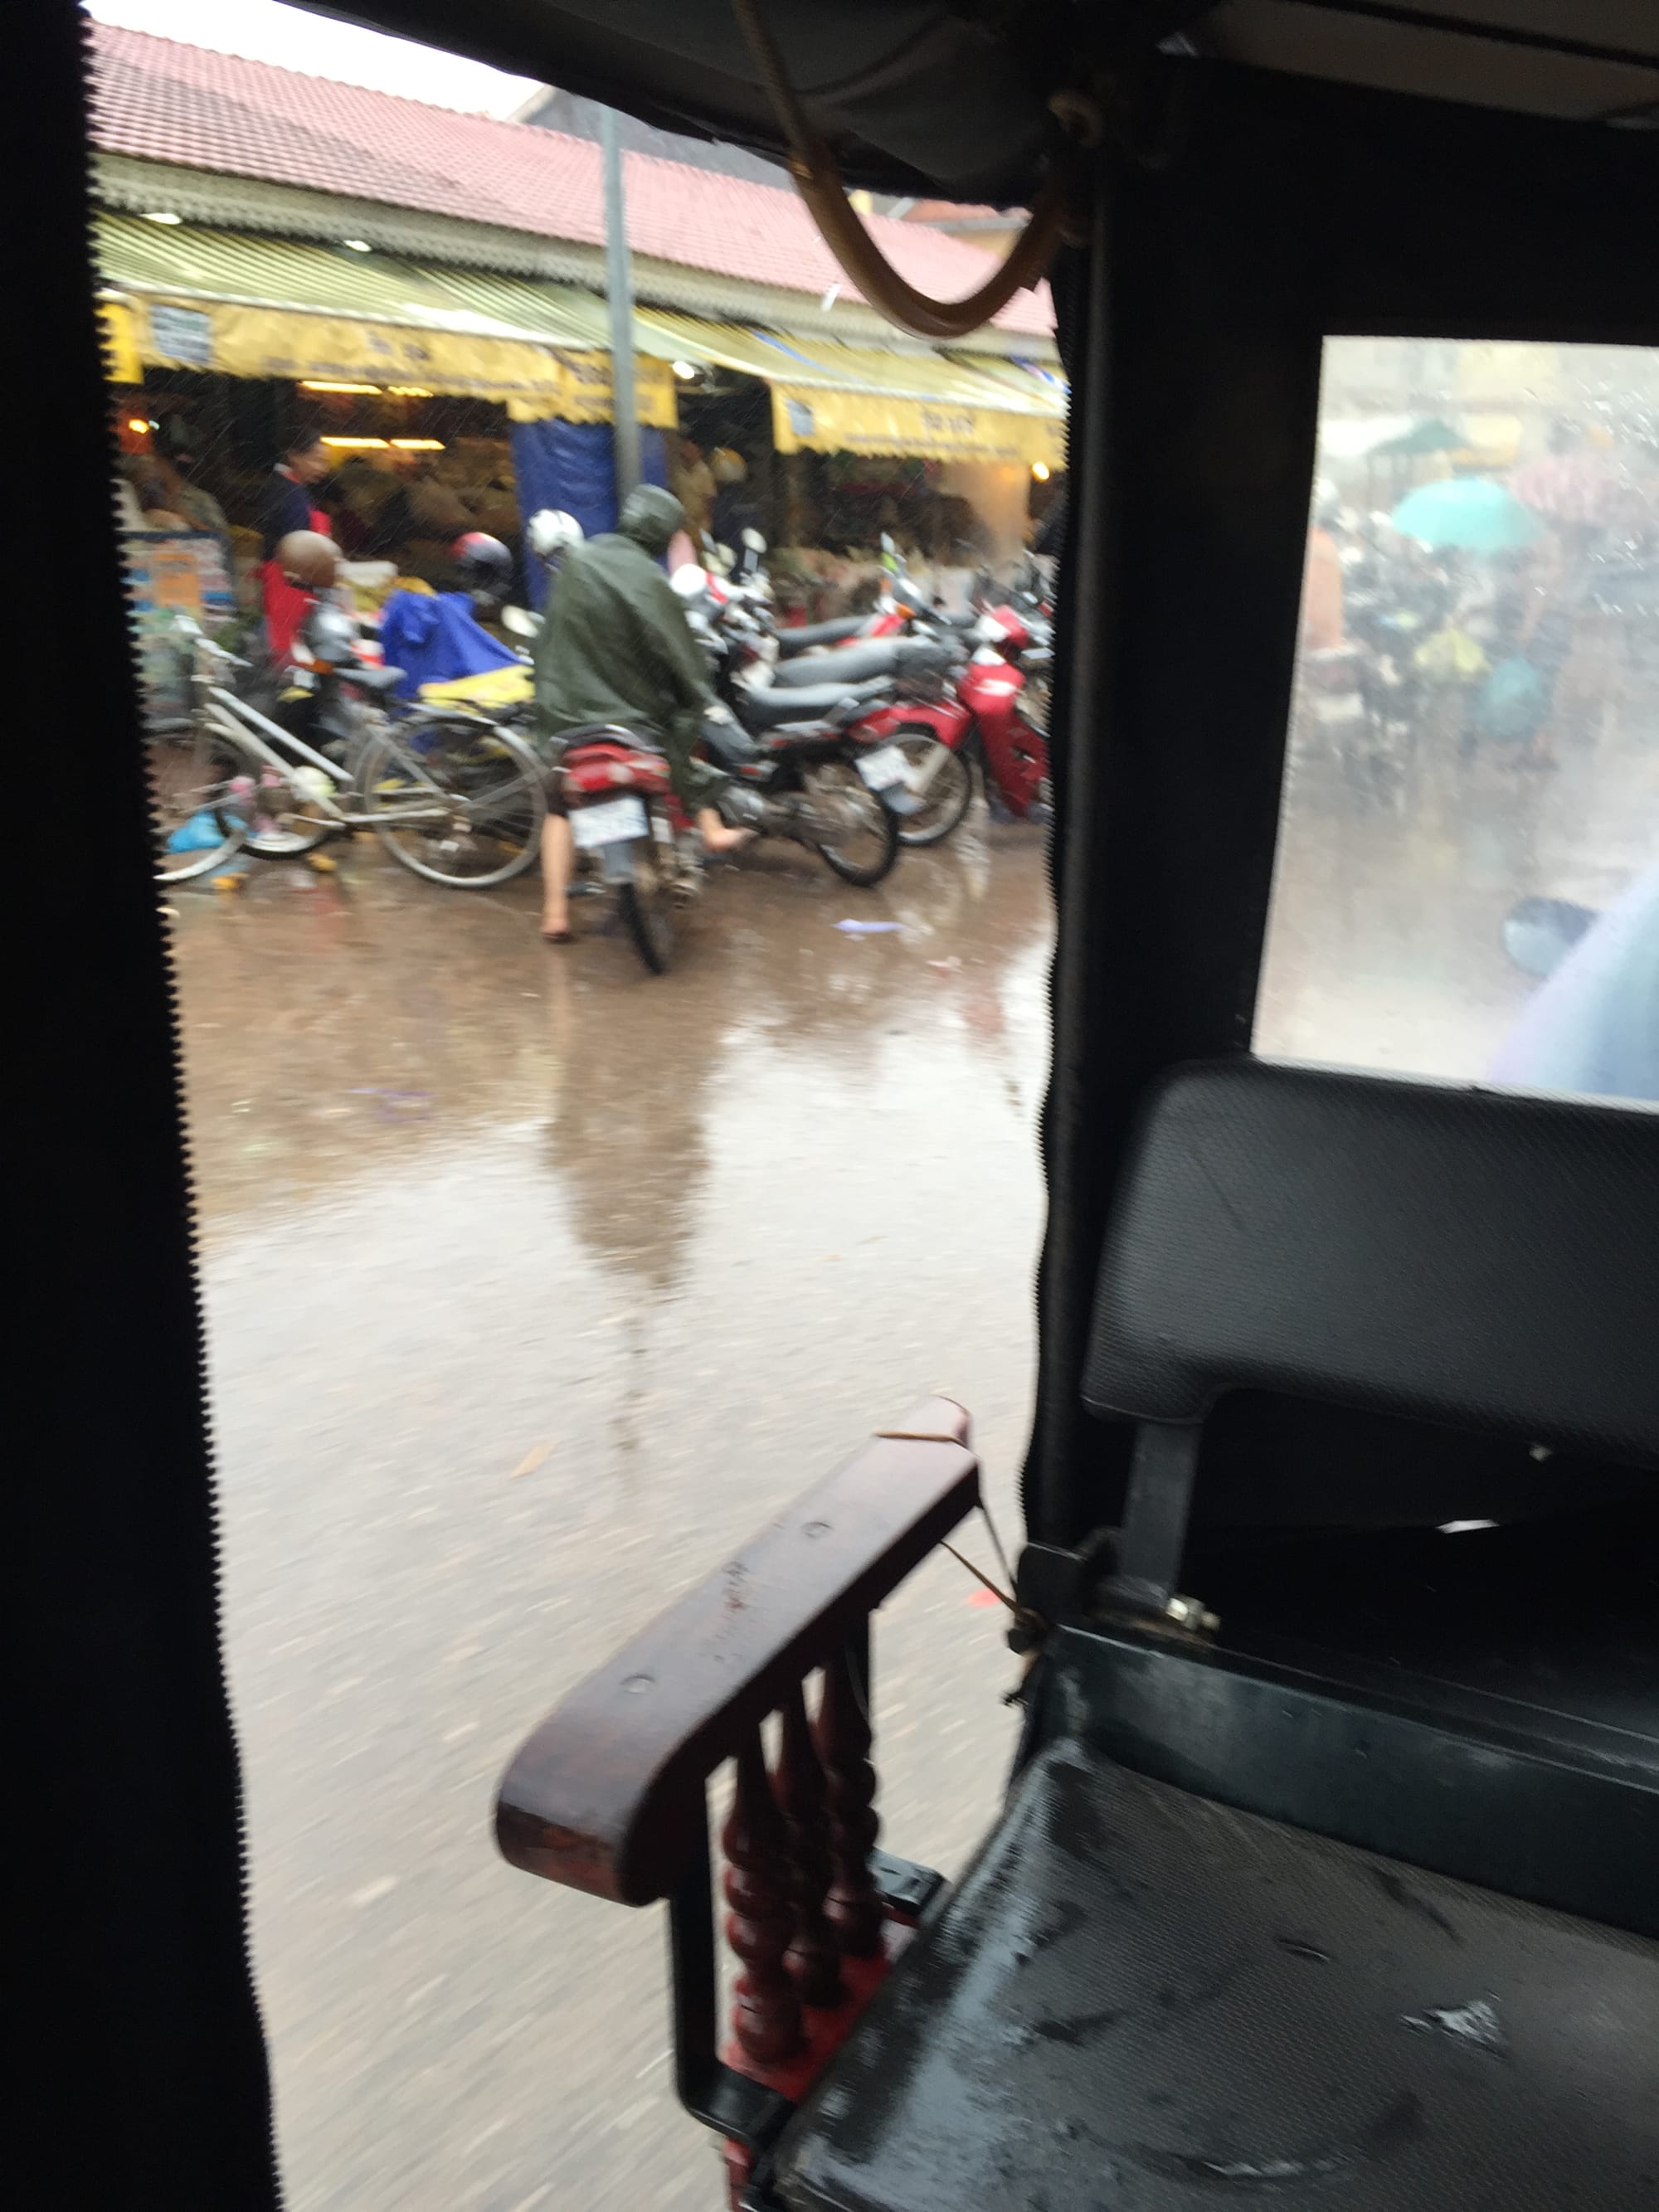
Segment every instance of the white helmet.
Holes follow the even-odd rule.
[[[542,509],[532,517],[527,527],[526,537],[531,550],[544,563],[553,564],[585,539],[582,527],[574,517],[563,510]]]

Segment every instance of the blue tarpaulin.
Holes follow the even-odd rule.
[[[404,672],[397,693],[412,698],[424,683],[446,683],[514,663],[516,656],[484,630],[474,617],[469,599],[463,593],[421,594],[397,591],[386,599],[380,613],[380,636],[386,664]]]
[[[607,423],[580,424],[550,419],[512,425],[512,453],[520,514],[526,523],[540,510],[550,508],[570,513],[589,536],[612,530],[617,520],[612,428]],[[667,485],[666,445],[662,430],[642,426],[640,431],[641,481]],[[547,580],[539,563],[526,560],[526,582],[533,605],[541,606]]]

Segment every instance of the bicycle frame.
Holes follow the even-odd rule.
[[[426,774],[417,757],[398,740],[397,726],[384,718],[374,731],[352,738],[351,756],[345,763],[334,761],[219,684],[205,684],[200,713],[211,726],[236,738],[265,764],[288,775],[295,764],[290,754],[329,778],[331,792],[307,792],[307,803],[343,829],[372,828],[374,819],[360,807],[354,810],[338,803],[335,792],[341,784],[355,784],[368,736],[388,738],[395,746],[399,766],[425,786],[443,817],[451,811],[450,801]],[[494,727],[486,719],[451,710],[417,717],[427,720],[471,724],[483,730]],[[432,817],[432,807],[421,805],[399,811],[400,820],[418,821]]]

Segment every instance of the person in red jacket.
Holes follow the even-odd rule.
[[[275,556],[279,543],[295,534],[310,532],[332,541],[332,522],[328,512],[313,503],[310,489],[330,472],[332,462],[319,434],[309,428],[295,434],[266,482],[259,508],[264,556],[261,585],[270,650],[279,665],[290,660],[295,636],[309,604],[308,593],[292,584]]]

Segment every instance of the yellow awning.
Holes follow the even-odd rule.
[[[98,221],[103,275],[131,301],[121,362],[220,370],[236,376],[403,384],[503,403],[514,419],[611,420],[613,399],[603,302],[579,288],[406,263],[398,257],[105,214]],[[988,357],[964,359],[921,347],[908,352],[791,337],[646,307],[637,312],[635,378],[641,421],[666,429],[678,423],[674,359],[726,368],[769,384],[779,451],[821,450],[1064,466],[1065,388],[1059,379]]]
[[[610,421],[612,398],[609,352],[586,343],[594,322],[592,297],[560,286],[484,287],[453,272],[421,270],[385,256],[363,257],[318,246],[177,226],[159,229],[137,219],[100,217],[100,258],[104,276],[131,301],[107,305],[128,318],[127,367],[141,362],[254,378],[322,379],[396,384],[504,403],[516,420],[556,416],[579,422]],[[677,424],[676,383],[666,359],[637,355],[635,376],[641,421],[658,428]]]
[[[505,403],[514,420],[553,416],[583,422],[611,420],[612,402],[610,356],[568,351],[514,339],[383,324],[282,309],[215,305],[206,311],[210,325],[209,366],[235,376],[374,381],[384,387],[399,384]],[[636,356],[635,385],[639,418],[648,424],[672,428],[677,421],[674,380],[667,363]],[[167,362],[168,325],[151,316],[146,358]]]
[[[927,401],[780,384],[773,386],[774,429],[777,450],[785,453],[801,450],[908,456],[931,459],[1042,464],[1051,471],[1065,467],[1065,424],[1057,419],[947,401]]]
[[[138,385],[143,380],[143,362],[137,339],[132,309],[123,301],[103,301],[98,304],[106,378],[114,384]]]
[[[1028,374],[1012,364],[999,373],[927,350],[903,353],[707,323],[651,309],[640,316],[653,338],[673,343],[689,359],[708,362],[765,380],[772,387],[775,443],[780,452],[813,450],[908,455],[942,460],[978,460],[1064,467],[1066,394],[1063,381]]]

